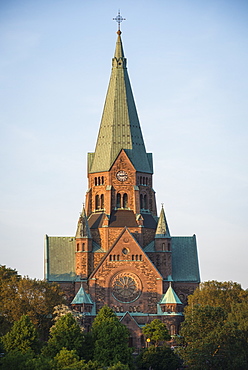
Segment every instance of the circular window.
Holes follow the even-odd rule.
[[[134,274],[126,272],[122,272],[124,273],[120,273],[115,276],[112,282],[112,293],[114,297],[114,298],[121,302],[125,303],[129,303],[134,301],[139,298],[139,297],[141,293],[141,283],[138,277]]]

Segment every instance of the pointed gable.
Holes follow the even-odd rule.
[[[144,262],[147,267],[143,266],[143,271],[146,275],[148,270],[153,273],[155,279],[162,281],[163,280],[162,276],[155,266],[148,257],[141,247],[137,241],[133,236],[127,227],[125,227],[120,234],[106,255],[90,276],[90,279],[94,279],[98,272],[103,276],[103,271],[107,269],[110,274],[109,267],[109,263],[106,267],[106,261],[116,262],[121,264],[120,267],[124,269],[130,269],[131,263],[140,262]]]
[[[121,149],[125,149],[127,154],[137,171],[149,173],[152,173],[152,157],[146,153],[146,151],[137,112],[126,66],[126,58],[125,58],[120,34],[118,34],[114,58],[112,60],[112,70],[101,122],[95,150],[95,153],[89,153],[88,160],[88,169],[89,173],[108,171],[114,162]]]

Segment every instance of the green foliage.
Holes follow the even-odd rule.
[[[109,306],[105,305],[104,305],[98,313],[96,317],[93,322],[92,327],[93,332],[97,330],[98,327],[102,325],[102,323],[103,323],[112,319],[116,321],[119,321],[116,315],[112,309]]]
[[[33,324],[30,320],[28,316],[23,315],[19,321],[15,322],[12,328],[6,335],[2,337],[2,341],[4,346],[4,350],[8,352],[14,350],[18,350],[24,353],[32,350],[37,352],[40,347],[40,343],[38,337],[37,331]]]
[[[57,305],[62,304],[64,300],[63,293],[57,284],[51,284],[47,282],[28,278],[29,277],[21,278],[16,271],[5,267],[6,266],[0,266],[0,301],[1,299],[0,314],[1,322],[2,326],[0,332],[1,335],[6,334],[12,324],[20,319],[22,315],[28,315],[38,330],[40,335],[43,340],[46,339],[52,322],[53,307]]]
[[[34,370],[35,368],[33,364],[34,355],[33,351],[28,351],[24,353],[18,350],[13,350],[6,354],[1,360],[1,364],[0,366],[1,370],[11,370],[9,369],[18,370]]]
[[[244,301],[244,300],[248,301],[248,291],[243,290],[240,284],[231,281],[227,282],[208,281],[200,284],[200,287],[196,289],[193,295],[189,296],[188,301],[188,308],[198,304],[205,306],[208,305],[214,307],[221,307],[227,312],[231,312],[231,306],[235,303],[240,303]]]
[[[168,341],[172,338],[171,337],[165,324],[161,322],[162,321],[158,319],[154,319],[151,323],[145,325],[142,331],[145,337],[150,339],[152,344],[155,344],[155,346],[158,346],[160,341],[161,342]]]
[[[200,289],[197,289],[193,295],[189,297],[189,304],[185,310],[185,320],[181,327],[180,335],[182,336],[177,351],[184,360],[186,365],[191,369],[202,370],[209,369],[228,370],[243,369],[248,368],[248,324],[247,320],[248,304],[248,292],[243,290],[239,284],[231,282],[223,282],[210,281],[202,284]]]
[[[85,338],[78,324],[74,318],[71,313],[69,313],[60,317],[50,331],[50,337],[48,341],[47,346],[42,351],[44,355],[53,358],[64,348],[69,351],[74,350],[76,351],[77,355],[81,355],[81,353]]]
[[[108,370],[129,370],[129,366],[121,363],[122,362],[119,362],[115,364],[109,367],[108,366]]]
[[[181,362],[179,358],[170,348],[166,346],[158,347],[152,345],[146,349],[141,352],[137,359],[137,368],[140,370],[147,370],[151,369],[156,370],[177,370],[180,366]]]
[[[94,360],[99,362],[104,366],[109,366],[120,362],[124,364],[131,364],[132,362],[131,354],[132,350],[128,346],[129,331],[124,325],[120,323],[116,315],[108,306],[104,306],[99,312],[93,323],[92,328],[92,332],[94,340]]]
[[[52,362],[52,370],[79,370],[84,369],[84,361],[80,360],[75,350],[67,350],[66,348],[62,348],[60,352],[57,354]]]

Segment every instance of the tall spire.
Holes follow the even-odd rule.
[[[120,151],[124,149],[137,171],[149,173],[153,173],[152,164],[152,159],[151,154],[147,154],[142,134],[129,78],[126,66],[127,62],[124,53],[121,37],[121,31],[117,30],[117,35],[118,33],[114,57],[112,60],[112,70],[103,112],[95,150],[95,153],[89,153],[88,160],[88,169],[89,173],[109,171]]]
[[[159,218],[155,235],[155,238],[170,238],[170,234],[168,226],[166,219],[163,204],[162,206]]]

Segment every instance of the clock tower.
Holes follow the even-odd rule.
[[[88,328],[101,307],[106,304],[112,308],[123,323],[129,327],[134,346],[143,347],[141,326],[155,318],[159,318],[166,323],[172,335],[178,333],[180,323],[183,319],[183,308],[187,301],[187,296],[192,293],[200,281],[195,235],[181,237],[171,236],[163,207],[158,218],[156,206],[155,192],[153,188],[153,161],[152,154],[146,152],[144,141],[127,70],[127,61],[124,55],[120,29],[119,28],[113,60],[111,75],[94,152],[88,154],[88,189],[86,193],[85,204],[79,218],[75,236],[67,237],[45,237],[45,275],[47,280],[59,282],[73,308],[84,314],[84,326]]]

